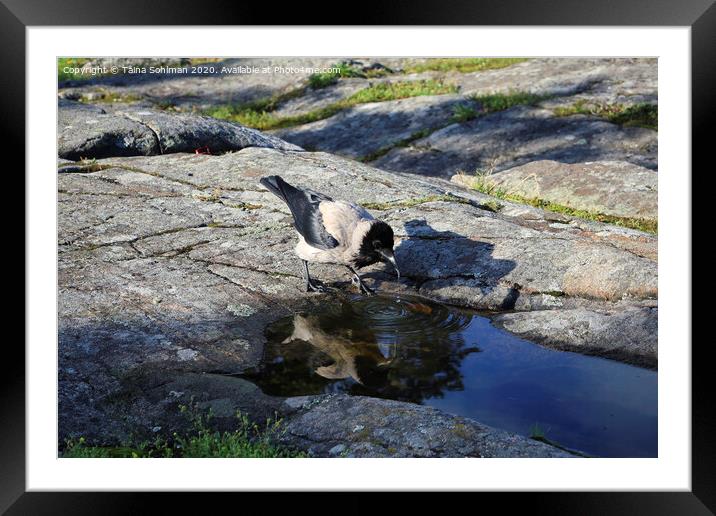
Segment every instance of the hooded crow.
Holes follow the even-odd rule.
[[[314,190],[297,188],[287,183],[280,176],[269,176],[260,179],[260,183],[286,203],[291,212],[299,239],[295,252],[302,261],[306,291],[326,291],[322,286],[312,283],[308,269],[308,262],[339,264],[347,267],[353,275],[353,281],[366,295],[373,292],[362,281],[357,269],[382,261],[390,262],[400,277],[393,251],[393,230],[387,223],[377,220],[363,208],[355,204],[331,198]]]

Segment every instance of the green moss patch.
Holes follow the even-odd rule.
[[[391,101],[410,97],[438,95],[456,93],[459,89],[454,85],[449,85],[437,80],[419,80],[417,81],[383,82],[372,85],[355,93],[345,100],[352,105],[363,103]]]
[[[641,103],[628,106],[621,104],[592,103],[584,99],[580,99],[570,106],[564,107],[558,107],[554,109],[555,116],[570,116],[579,114],[593,116],[605,119],[613,123],[624,126],[631,126],[642,127],[655,130],[658,130],[658,106],[653,104]]]
[[[382,102],[418,96],[447,94],[456,92],[458,88],[432,79],[422,81],[404,81],[392,83],[379,83],[360,90],[347,98],[304,114],[289,116],[280,116],[273,113],[281,103],[305,93],[305,89],[249,103],[226,105],[210,109],[204,113],[213,117],[234,121],[246,126],[261,130],[281,129],[305,124],[331,117],[341,111],[359,104],[374,102]]]
[[[496,93],[472,96],[471,99],[479,103],[480,107],[479,113],[483,114],[506,110],[516,106],[525,105],[534,105],[549,98],[551,95],[541,95],[528,92],[518,91],[510,91],[506,93]]]
[[[453,107],[453,111],[452,122],[458,123],[462,123],[473,119],[478,116],[478,111],[474,105],[468,104],[458,104]]]
[[[428,71],[436,71],[445,72],[454,71],[464,73],[504,68],[528,60],[524,58],[434,58],[424,62],[407,65],[404,69],[404,73],[418,73]]]
[[[212,416],[211,411],[203,415],[195,405],[180,407],[181,411],[188,417],[192,424],[192,430],[182,434],[174,432],[170,438],[158,437],[153,441],[129,442],[115,447],[95,446],[88,446],[84,438],[67,441],[65,449],[61,453],[61,458],[149,458],[153,457],[174,458],[271,458],[306,457],[305,453],[297,452],[275,444],[275,438],[282,424],[280,420],[269,420],[262,428],[250,422],[246,416],[237,413],[237,430],[220,432],[212,429],[210,423]]]
[[[506,93],[495,93],[479,95],[473,95],[468,98],[474,103],[465,103],[454,106],[452,121],[459,123],[470,121],[482,115],[505,110],[522,105],[535,105],[549,98],[549,95],[540,95],[527,92],[517,91],[510,91]]]
[[[509,193],[489,179],[489,174],[477,174],[471,185],[473,189],[485,194],[504,200],[536,207],[544,210],[563,214],[568,216],[600,222],[638,230],[654,234],[658,234],[658,221],[650,219],[622,217],[586,210],[577,209],[542,199],[525,197]]]

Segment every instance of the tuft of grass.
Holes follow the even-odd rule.
[[[209,425],[211,414],[204,416],[195,409],[192,414],[189,407],[182,406],[180,410],[190,414],[195,433],[187,435],[174,434],[175,448],[179,449],[182,457],[197,457],[214,458],[229,457],[262,458],[303,456],[305,454],[297,454],[273,444],[273,438],[279,430],[282,423],[281,420],[268,420],[263,429],[251,423],[246,415],[237,413],[239,427],[231,432],[220,432],[212,430]]]
[[[344,99],[326,106],[304,114],[282,117],[273,113],[281,103],[301,95],[306,91],[300,89],[281,95],[248,103],[219,106],[205,111],[208,116],[234,121],[246,126],[261,130],[281,129],[305,124],[331,117],[341,111],[359,104],[373,102],[380,102],[418,96],[431,95],[437,95],[456,92],[458,88],[433,80],[422,80],[375,84],[363,89]]]
[[[588,210],[577,209],[542,199],[536,198],[529,198],[509,193],[492,180],[489,173],[479,172],[474,177],[471,186],[474,190],[504,200],[536,207],[544,210],[563,214],[568,216],[605,223],[637,230],[653,234],[658,234],[658,221],[652,219],[621,217]]]
[[[184,434],[173,433],[171,439],[158,437],[152,442],[129,443],[125,445],[116,447],[88,446],[84,438],[67,441],[65,449],[61,456],[65,458],[148,458],[152,457],[217,458],[272,458],[305,457],[305,453],[293,451],[275,444],[274,439],[280,429],[282,423],[280,419],[268,420],[263,428],[250,422],[247,416],[237,413],[238,426],[237,430],[221,432],[213,430],[210,425],[211,411],[205,414],[200,413],[197,405],[190,404],[189,406],[180,406],[180,410],[188,417],[192,424],[192,430]]]
[[[506,93],[496,93],[472,96],[471,99],[479,103],[481,113],[484,114],[506,110],[519,105],[534,105],[549,98],[549,95],[541,95],[528,92],[518,91],[513,90]]]
[[[222,106],[210,109],[204,113],[215,118],[224,119],[240,123],[245,126],[261,130],[279,129],[297,126],[327,118],[336,114],[344,108],[341,103],[335,103],[328,106],[303,114],[283,117],[275,115],[272,109],[255,108],[252,104],[247,105],[243,104]]]
[[[473,189],[485,194],[502,199],[505,199],[508,195],[506,191],[498,186],[498,184],[490,179],[493,169],[486,170],[478,170],[472,179],[471,186]],[[460,173],[466,175],[464,172]]]
[[[364,89],[358,91],[345,100],[352,105],[363,103],[391,101],[406,98],[420,96],[440,95],[454,93],[458,92],[458,87],[454,85],[449,85],[437,80],[427,79],[429,80],[386,82],[374,84]]]
[[[460,123],[474,119],[482,115],[509,109],[516,106],[525,105],[535,105],[551,97],[550,96],[515,90],[511,90],[506,93],[494,93],[479,95],[472,95],[468,98],[477,103],[477,106],[470,104],[458,104],[453,109],[453,121]]]
[[[624,126],[631,126],[642,127],[655,130],[658,130],[658,106],[646,103],[640,103],[629,106],[623,104],[591,103],[585,99],[580,99],[570,106],[562,107],[558,107],[554,109],[555,116],[570,116],[578,114],[593,116],[605,119],[613,123]]]
[[[453,107],[453,112],[452,121],[458,123],[462,123],[473,119],[478,116],[478,112],[474,105],[467,104],[458,104]]]
[[[276,129],[313,121],[311,115],[317,116],[316,112],[303,115],[282,118],[273,114],[280,104],[287,101],[304,95],[307,88],[301,87],[279,94],[249,102],[222,105],[206,110],[202,113],[213,117],[237,122],[243,125],[261,130]],[[301,117],[304,121],[300,121]]]
[[[609,120],[614,123],[625,126],[635,126],[658,130],[658,105],[642,103],[630,106],[621,111],[610,116]]]
[[[436,71],[445,72],[454,71],[462,73],[467,73],[486,70],[503,68],[528,60],[524,58],[437,58],[435,59],[430,59],[424,62],[407,65],[403,71],[407,73],[418,73],[426,71]]]

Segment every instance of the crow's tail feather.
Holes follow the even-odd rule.
[[[261,178],[260,183],[272,193],[284,201],[291,212],[294,222],[294,227],[309,245],[321,249],[329,249],[339,245],[338,241],[324,228],[320,206],[322,202],[332,202],[331,198],[313,190],[296,188],[284,181],[281,177],[275,175]]]

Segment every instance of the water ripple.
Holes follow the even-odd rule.
[[[457,333],[464,329],[470,322],[471,316],[438,304],[427,302],[419,298],[407,297],[372,296],[362,297],[345,306],[341,314],[343,321],[347,323],[351,320],[359,321],[364,328],[373,332],[379,340],[384,336],[393,335],[399,335],[402,340],[410,340],[417,334],[429,335]]]

